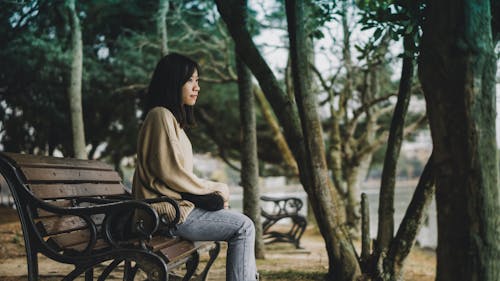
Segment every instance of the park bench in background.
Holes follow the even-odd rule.
[[[194,242],[159,234],[158,227],[164,223],[163,233],[167,232],[178,222],[179,214],[173,222],[169,222],[164,218],[159,216],[150,204],[155,202],[164,201],[170,202],[179,211],[175,201],[165,198],[146,200],[134,200],[126,191],[118,174],[111,166],[97,160],[82,160],[7,153],[0,153],[0,172],[11,191],[21,223],[27,255],[29,281],[38,280],[38,254],[40,253],[55,261],[74,265],[74,270],[68,273],[63,280],[73,280],[84,273],[86,281],[94,280],[94,274],[99,276],[97,280],[105,280],[112,271],[122,270],[125,280],[134,280],[139,270],[143,271],[150,280],[166,281],[171,271],[186,264],[186,272],[183,280],[189,280],[198,267],[200,251],[209,251],[210,258],[202,272],[197,276],[198,280],[205,280],[208,271],[218,254],[220,247],[218,242]],[[128,235],[123,235],[125,230],[133,228],[131,223],[129,227],[122,225],[131,222],[134,210],[141,210],[152,218],[153,226],[148,230],[139,222],[135,224],[135,231],[126,231]],[[105,266],[103,270],[93,270],[100,264]],[[117,267],[121,264],[125,265],[123,269]]]
[[[300,243],[300,239],[307,226],[307,221],[305,217],[298,213],[304,204],[300,198],[292,197],[282,197],[278,198],[266,196],[261,196],[260,199],[265,202],[273,202],[273,207],[272,212],[268,212],[263,208],[261,208],[261,214],[264,218],[263,225],[263,235],[266,243],[283,242],[293,243],[297,249],[301,248]],[[273,230],[272,226],[285,219],[290,219],[292,223],[291,227],[286,231]]]

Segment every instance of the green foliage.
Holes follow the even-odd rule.
[[[5,90],[0,93],[0,98],[9,109],[5,110],[2,120],[5,134],[3,141],[4,149],[11,151],[27,151],[32,152],[37,148],[43,151],[57,147],[62,151],[67,151],[71,146],[66,134],[71,131],[68,122],[69,113],[65,105],[67,101],[66,96],[59,93],[65,93],[68,78],[66,74],[69,70],[68,57],[62,50],[62,46],[48,36],[38,37],[31,33],[27,33],[14,39],[0,50],[0,59],[6,67],[0,68],[1,85]]]
[[[315,0],[309,0],[306,2],[310,8],[309,11],[310,15],[307,19],[308,28],[311,32],[311,36],[316,39],[319,39],[325,37],[321,29],[326,23],[336,19],[336,16],[340,13],[337,9],[337,5],[335,1]]]
[[[385,35],[389,36],[392,40],[396,41],[405,36],[412,36],[415,42],[419,41],[418,39],[421,34],[421,27],[423,20],[423,13],[425,6],[424,1],[411,1],[385,0],[358,0],[356,3],[361,12],[360,13],[361,18],[359,22],[363,26],[361,30],[374,30],[373,35],[365,46],[355,46],[362,55],[361,57],[366,57],[373,50],[373,46]],[[404,55],[413,57],[418,51],[417,44],[410,49]]]
[[[105,158],[117,165],[123,157],[135,155],[136,138],[142,115],[142,101],[151,75],[160,56],[159,40],[156,28],[156,17],[157,1],[125,1],[105,0],[77,2],[77,9],[82,24],[84,49],[83,82],[83,108],[86,142],[91,148],[88,156]],[[71,136],[67,96],[69,65],[69,30],[63,1],[29,1],[20,3],[9,2],[1,4],[0,21],[4,23],[0,28],[4,36],[1,42],[0,58],[2,62],[0,72],[0,133],[3,150],[51,154],[57,149],[67,156],[72,155]],[[188,55],[199,62],[202,68],[202,79],[224,81],[220,82],[203,82],[198,106],[216,121],[212,131],[204,122],[199,122],[199,127],[190,131],[196,152],[219,151],[218,146],[226,147],[229,158],[239,158],[239,126],[238,97],[234,74],[234,46],[225,31],[212,1],[190,1],[172,0],[167,16],[168,30],[168,45],[170,50]],[[224,133],[224,138],[217,137],[211,132]],[[255,24],[255,34],[259,30]],[[95,153],[100,146],[100,154]],[[260,120],[260,127],[265,127]]]

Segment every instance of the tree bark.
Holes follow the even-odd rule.
[[[168,46],[168,37],[166,20],[166,16],[169,10],[169,0],[159,0],[159,4],[157,20],[157,27],[158,33],[160,37],[160,45],[161,53],[162,57],[168,54],[169,51]]]
[[[87,159],[87,155],[85,147],[85,138],[82,105],[82,82],[83,60],[83,50],[82,35],[80,23],[76,10],[75,4],[75,0],[67,0],[66,5],[68,9],[71,29],[71,50],[72,58],[70,76],[70,85],[68,91],[72,129],[73,143],[74,157],[81,159]]]
[[[391,242],[386,258],[383,262],[384,267],[383,280],[388,280],[392,281],[401,280],[403,272],[403,266],[405,260],[413,246],[420,229],[428,207],[431,202],[435,192],[435,179],[432,156],[431,156],[423,171],[409,205],[406,211],[395,238]]]
[[[295,97],[298,106],[306,147],[307,163],[312,174],[312,180],[308,194],[311,202],[318,202],[312,206],[317,218],[323,213],[335,211],[334,202],[328,201],[335,197],[336,190],[332,186],[328,175],[323,138],[322,126],[317,111],[317,102],[314,95],[311,91],[311,78],[309,69],[308,48],[307,43],[308,39],[305,28],[305,12],[304,1],[298,0],[289,0],[285,2],[290,43],[290,52],[292,73]],[[330,257],[329,277],[338,280],[353,280],[361,275],[360,267],[353,247],[345,231],[336,231],[341,222],[338,217],[334,216],[322,220],[319,226],[322,233],[331,232],[325,238],[327,246],[331,243],[335,252]],[[320,192],[328,194],[324,197]],[[329,238],[335,239],[331,242]]]
[[[285,163],[291,170],[291,175],[298,176],[299,173],[297,164],[293,155],[288,145],[279,125],[274,116],[272,112],[272,109],[262,91],[256,84],[254,87],[254,92],[261,110],[263,116],[267,123],[270,127],[273,133],[273,138],[276,144],[282,155],[283,159]]]
[[[247,4],[245,0],[233,1],[216,0],[217,6],[223,19],[226,23],[229,31],[235,42],[237,53],[254,74],[273,109],[284,130],[285,136],[299,166],[300,180],[307,193],[315,214],[321,232],[325,240],[326,248],[329,258],[329,276],[334,276],[339,280],[352,280],[361,273],[354,252],[343,225],[343,221],[340,217],[341,202],[338,195],[328,181],[328,175],[324,166],[324,154],[320,155],[315,154],[318,148],[311,147],[311,143],[306,145],[302,131],[299,117],[294,100],[290,99],[281,88],[276,78],[260,54],[252,40],[246,26],[247,18]],[[320,126],[308,129],[314,132],[311,136],[320,132]],[[310,104],[306,103],[303,107],[306,111],[311,109]],[[306,153],[306,149],[311,151]]]
[[[241,184],[243,188],[243,212],[255,223],[255,253],[256,257],[261,259],[265,258],[264,242],[262,236],[262,227],[260,211],[260,196],[258,182],[258,166],[257,145],[256,122],[254,103],[254,97],[252,89],[251,73],[244,63],[237,57],[236,63],[238,78],[241,130]]]
[[[370,223],[369,202],[366,193],[361,193],[361,216],[362,220],[361,227],[361,265],[364,266],[366,265],[370,258],[371,252]]]
[[[400,80],[398,97],[391,123],[381,180],[378,215],[379,215],[377,241],[375,251],[376,261],[381,253],[387,251],[394,235],[394,198],[396,175],[396,169],[402,142],[406,115],[411,95],[411,88],[414,72],[414,57],[406,55],[403,59],[403,63]],[[403,38],[404,50],[408,50],[414,45],[414,41],[411,35],[408,35]]]
[[[345,172],[347,192],[346,197],[346,205],[345,203],[346,211],[346,223],[349,227],[352,233],[356,236],[359,229],[357,223],[360,219],[359,206],[359,202],[360,190],[358,186],[358,179],[359,165],[355,166],[350,166]]]
[[[492,38],[490,1],[450,0],[428,1],[426,9],[426,20],[424,24],[419,65],[419,75],[425,96],[434,149],[434,163],[436,178],[436,199],[438,215],[437,280],[478,280],[487,281],[500,280],[500,227],[500,210],[495,119],[496,115],[495,90],[496,58]]]

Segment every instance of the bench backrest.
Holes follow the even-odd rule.
[[[119,175],[111,166],[100,161],[71,159],[8,153],[0,153],[0,171],[5,177],[15,201],[21,221],[26,242],[38,244],[33,246],[39,248],[48,247],[57,252],[72,250],[79,252],[88,249],[91,230],[88,222],[80,216],[55,213],[46,205],[60,207],[74,207],[78,199],[95,197],[100,198],[111,196],[118,196],[126,194]],[[103,248],[110,246],[102,239],[97,239],[92,247],[94,249]],[[104,217],[98,215],[89,217],[98,229]]]

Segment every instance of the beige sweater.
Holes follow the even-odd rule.
[[[180,207],[181,214],[180,223],[184,222],[189,213],[193,210],[194,206],[191,202],[181,199],[179,192],[185,192],[200,195],[216,192],[222,195],[227,202],[229,194],[227,184],[200,179],[193,172],[193,156],[191,143],[184,131],[180,126],[174,116],[168,109],[161,107],[154,107],[147,115],[138,135],[137,152],[137,164],[133,181],[133,193],[136,199],[155,198],[160,196],[142,185],[147,183],[150,188],[155,190],[159,193],[176,200]],[[174,208],[168,203],[156,203],[152,206],[161,214],[166,214],[169,219],[173,220],[175,212]]]

